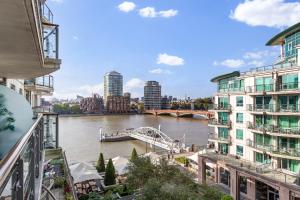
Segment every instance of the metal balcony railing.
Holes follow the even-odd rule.
[[[47,87],[52,88],[54,87],[54,80],[52,75],[46,75],[41,77],[40,77],[27,80],[25,80],[24,84],[27,85],[31,86],[35,85]]]
[[[281,127],[273,125],[265,124],[256,124],[251,122],[247,122],[247,128],[249,129],[258,131],[266,133],[274,133],[287,135],[294,136],[300,136],[300,128],[299,126],[287,127]]]
[[[209,105],[209,110],[218,110],[227,111],[231,111],[231,105],[229,104],[213,104]]]
[[[229,135],[227,138],[219,136],[217,133],[210,133],[208,136],[208,140],[213,140],[227,143],[231,143],[231,138]]]
[[[43,18],[47,20],[49,23],[53,23],[53,16],[54,16],[51,10],[45,2],[42,4],[42,14]]]
[[[251,93],[257,93],[270,92],[274,91],[274,84],[260,84],[262,85],[249,86],[247,87],[246,92]]]
[[[290,82],[286,83],[282,83],[264,84],[252,86],[248,86],[246,89],[246,92],[249,93],[257,93],[272,92],[289,91],[297,90],[300,88],[300,84],[297,82]]]
[[[247,105],[247,109],[248,111],[265,112],[300,112],[300,104],[249,104]]]
[[[283,143],[278,146],[257,143],[249,139],[246,142],[247,146],[257,149],[261,151],[269,152],[269,153],[283,156],[300,157],[300,148],[296,147],[292,148],[288,148],[289,144],[287,143]]]
[[[264,66],[253,68],[252,67],[249,71],[243,72],[241,72],[241,75],[244,75],[251,74],[259,72],[270,71],[274,70],[290,68],[297,67],[297,64],[296,63],[284,62],[282,63],[281,63],[270,65]]]
[[[266,130],[265,125],[253,123],[251,122],[247,122],[247,128],[253,130],[264,132]]]
[[[36,191],[41,189],[42,169],[44,154],[44,150],[48,148],[58,148],[58,116],[55,114],[48,114],[46,115],[40,115],[27,133],[22,136],[0,162],[0,199],[38,199],[37,194],[39,193]]]

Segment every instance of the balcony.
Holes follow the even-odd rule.
[[[39,115],[27,133],[26,133],[19,139],[15,143],[9,151],[5,153],[0,163],[0,199],[37,199],[41,194],[41,187],[43,176],[43,171],[45,152],[48,149],[56,149],[58,146],[58,115],[48,114],[50,115]]]
[[[1,20],[0,23],[1,28],[0,33],[1,40],[0,47],[0,53],[1,57],[0,62],[1,73],[2,77],[17,79],[28,79],[45,75],[55,71],[59,68],[61,62],[58,58],[58,51],[56,50],[57,54],[56,59],[49,60],[49,58],[44,54],[44,50],[49,48],[50,44],[48,47],[44,47],[44,43],[47,43],[49,32],[57,38],[56,41],[55,48],[58,49],[58,30],[53,30],[56,28],[49,28],[50,25],[53,27],[59,27],[56,25],[50,24],[50,21],[43,20],[44,17],[42,12],[44,5],[44,1],[38,0],[26,0],[22,1],[16,0],[1,0],[0,15]],[[44,12],[45,16],[46,12]]]
[[[25,90],[30,91],[34,91],[39,94],[44,95],[51,95],[54,89],[53,78],[53,76],[49,75],[45,75],[47,76],[44,76],[27,80],[24,82],[24,86]]]
[[[267,84],[258,85],[252,86],[248,86],[245,91],[251,95],[271,94],[287,94],[300,93],[299,88],[300,90],[300,84],[297,82],[288,82],[290,83],[285,83]]]
[[[289,148],[285,147],[288,146],[287,144],[283,145],[275,146],[273,145],[259,144],[249,139],[247,141],[247,146],[269,154],[272,156],[276,157],[287,158],[291,159],[300,160],[300,149],[295,147],[296,148]]]
[[[215,142],[223,143],[227,144],[231,144],[231,137],[229,136],[226,138],[217,136],[219,135],[215,133],[210,133],[208,136],[208,141]]]
[[[266,113],[274,115],[299,115],[300,113],[300,105],[298,104],[248,104],[247,107],[247,111],[259,113]]]
[[[271,92],[274,91],[274,84],[263,84],[261,85],[249,86],[246,88],[246,92],[248,93],[263,94],[267,92]]]
[[[214,126],[227,128],[231,128],[231,122],[226,120],[222,120],[218,119],[220,120],[214,119],[210,119],[208,122],[208,126]]]
[[[266,130],[265,125],[257,124],[251,122],[247,122],[247,128],[256,132],[266,133],[265,132]]]
[[[209,104],[209,109],[207,110],[212,111],[216,111],[227,112],[231,112],[231,105],[227,104],[228,105],[220,104],[211,104],[210,106]]]
[[[280,62],[282,63],[279,63],[271,65],[263,66],[250,69],[250,70],[245,72],[241,72],[241,75],[249,75],[258,73],[263,72],[272,72],[274,70],[287,69],[294,68],[298,67],[296,63],[284,62]]]

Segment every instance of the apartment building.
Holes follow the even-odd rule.
[[[110,96],[122,96],[123,94],[123,77],[120,73],[115,71],[111,71],[111,72],[106,73],[104,77],[104,98],[105,102],[107,101],[107,97]]]
[[[51,95],[53,91],[53,78],[50,74],[55,71],[59,70],[61,62],[59,58],[58,49],[59,26],[53,22],[53,14],[47,5],[45,0],[4,0],[0,2],[0,24],[1,28],[0,35],[1,39],[0,48],[0,92],[1,100],[0,104],[1,108],[0,137],[0,199],[22,200],[27,199],[55,199],[58,197],[53,197],[52,188],[45,183],[53,182],[53,180],[47,179],[45,164],[55,157],[63,161],[62,174],[71,188],[72,197],[76,197],[65,156],[59,147],[58,134],[58,115],[54,113],[34,109],[41,104],[41,96],[46,95]]]
[[[217,91],[214,98],[214,105],[209,109],[215,112],[215,119],[208,122],[213,131],[209,135],[209,148],[199,154],[199,183],[205,183],[208,173],[215,182],[228,188],[235,199],[261,199],[300,200],[300,97],[300,86],[299,82],[300,70],[300,22],[276,35],[267,42],[268,46],[281,46],[280,57],[273,65],[255,68],[245,72],[236,71],[213,78],[212,82],[217,84]]]
[[[83,98],[80,102],[80,108],[84,113],[93,114],[103,113],[104,109],[103,98],[98,95],[94,94],[93,97],[91,97]]]
[[[106,102],[106,112],[109,113],[129,113],[130,111],[130,94],[129,96],[127,92],[127,94],[123,96],[108,96]]]
[[[147,109],[161,109],[161,85],[156,81],[147,81],[144,87],[144,108]]]

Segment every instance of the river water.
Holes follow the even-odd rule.
[[[66,152],[67,157],[70,163],[81,161],[92,162],[96,161],[100,152],[104,154],[105,159],[111,158],[121,155],[119,156],[129,157],[134,146],[139,154],[140,154],[150,150],[148,145],[147,147],[144,142],[135,140],[131,141],[107,143],[99,143],[99,131],[101,127],[104,133],[114,133],[121,132],[128,128],[136,128],[144,126],[149,126],[157,128],[161,124],[161,131],[165,133],[173,139],[181,139],[185,133],[185,137],[186,145],[189,146],[192,144],[200,145],[204,145],[207,143],[209,127],[207,125],[207,121],[199,119],[189,118],[177,118],[165,116],[141,115],[107,115],[103,116],[92,116],[70,117],[60,117],[59,122],[59,141],[60,145]]]

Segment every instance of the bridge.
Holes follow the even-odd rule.
[[[160,130],[152,127],[140,127],[140,128],[129,130],[124,133],[120,133],[118,136],[114,135],[108,136],[106,134],[102,133],[102,130],[100,130],[100,141],[111,141],[109,142],[124,140],[135,139],[148,143],[152,148],[152,146],[156,146],[168,151],[178,153],[180,153],[180,149],[181,150],[185,148],[184,140],[184,136],[181,140],[175,140],[171,138],[164,133]]]
[[[156,116],[161,115],[169,115],[177,117],[193,117],[194,115],[198,115],[203,117],[207,119],[210,119],[214,117],[214,113],[213,112],[198,110],[163,110],[158,110],[152,109],[154,110],[146,110],[145,109],[144,114],[152,114]]]

